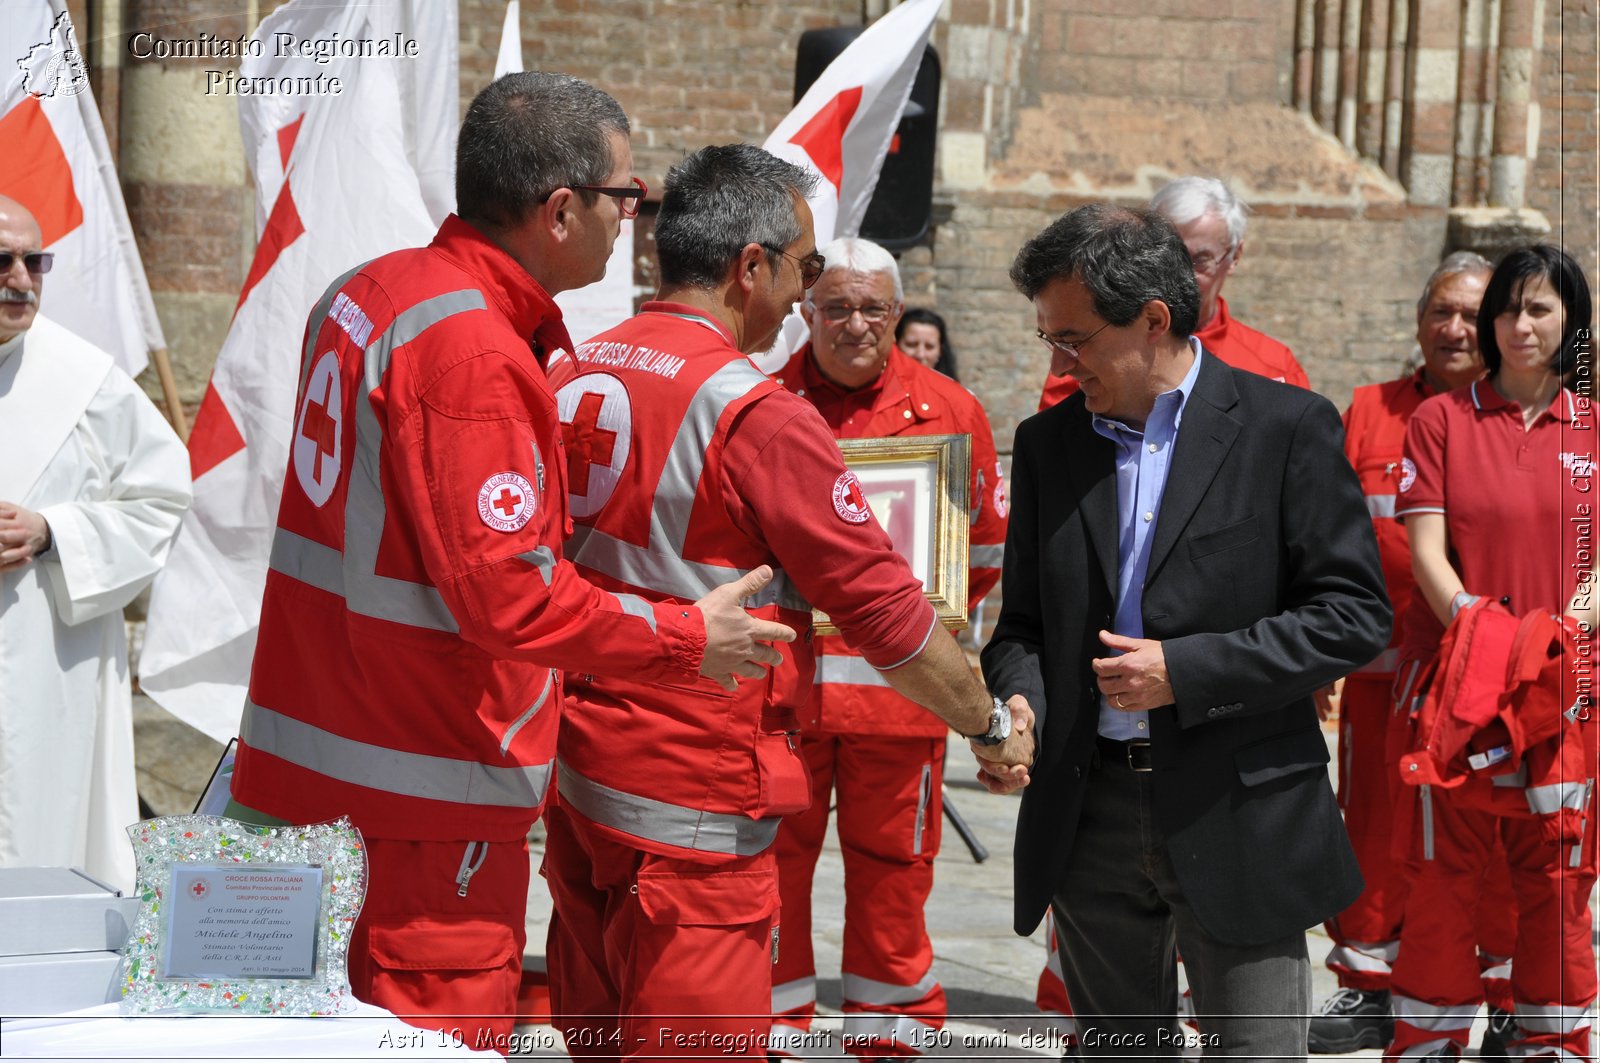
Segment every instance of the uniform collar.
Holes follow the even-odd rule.
[[[1226,334],[1232,322],[1225,299],[1219,295],[1217,299],[1217,310],[1212,320],[1203,327],[1196,330],[1193,335],[1209,348],[1213,347],[1209,341]]]
[[[488,299],[509,321],[518,334],[529,339],[541,357],[547,356],[551,348],[569,346],[560,308],[549,295],[519,263],[478,229],[452,213],[444,221],[430,246],[473,276]],[[543,334],[534,342],[536,332]]]
[[[735,338],[726,325],[707,314],[701,309],[690,305],[666,301],[651,300],[643,304],[640,313],[664,314],[687,320],[706,327],[720,336],[732,347],[737,348]]]
[[[1481,378],[1468,385],[1470,397],[1476,411],[1490,412],[1506,408],[1520,408],[1500,394],[1493,386],[1488,378]],[[1545,411],[1540,415],[1547,414],[1557,422],[1570,423],[1574,415],[1574,400],[1570,389],[1562,387],[1558,391]]]
[[[930,419],[934,413],[932,405],[927,401],[918,370],[924,368],[894,345],[882,371],[873,381],[859,388],[848,390],[837,385],[824,376],[814,360],[811,344],[807,344],[799,353],[801,385],[807,390],[820,392],[841,399],[854,399],[869,403],[874,413],[890,408],[902,407],[911,411],[913,419],[920,421]]]

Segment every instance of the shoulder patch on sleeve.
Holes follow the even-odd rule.
[[[517,532],[526,525],[534,514],[537,506],[537,496],[533,487],[526,478],[515,472],[505,471],[489,477],[478,491],[477,507],[480,518],[487,527],[505,533]]]
[[[1401,494],[1409,491],[1416,481],[1418,475],[1418,471],[1414,463],[1409,457],[1404,457],[1401,463],[1401,475],[1398,487]]]
[[[861,524],[866,522],[871,514],[856,473],[848,470],[838,477],[833,487],[832,494],[834,508],[840,519],[850,524]]]

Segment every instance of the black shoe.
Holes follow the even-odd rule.
[[[1515,1016],[1510,1012],[1491,1006],[1488,1011],[1488,1025],[1478,1048],[1474,1054],[1481,1060],[1500,1062],[1507,1059],[1506,1042],[1513,1039],[1515,1034]]]
[[[1342,988],[1326,1001],[1320,1013],[1310,1019],[1308,1050],[1315,1054],[1341,1054],[1364,1048],[1382,1048],[1392,1040],[1394,1025],[1389,991],[1364,991],[1351,988]]]

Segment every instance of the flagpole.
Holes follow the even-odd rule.
[[[180,398],[167,349],[163,347],[152,350],[150,356],[156,367],[166,405],[169,420],[180,439],[187,445],[189,437],[189,428]]]

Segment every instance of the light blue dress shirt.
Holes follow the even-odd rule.
[[[1152,533],[1157,522],[1183,409],[1193,389],[1203,356],[1200,343],[1191,336],[1188,342],[1196,355],[1190,369],[1178,387],[1157,397],[1142,432],[1120,422],[1094,414],[1093,429],[1116,445],[1115,469],[1119,531],[1118,546],[1117,600],[1111,630],[1126,637],[1143,638],[1142,593],[1149,562]],[[1097,734],[1117,741],[1149,738],[1149,713],[1116,710],[1101,696]]]

